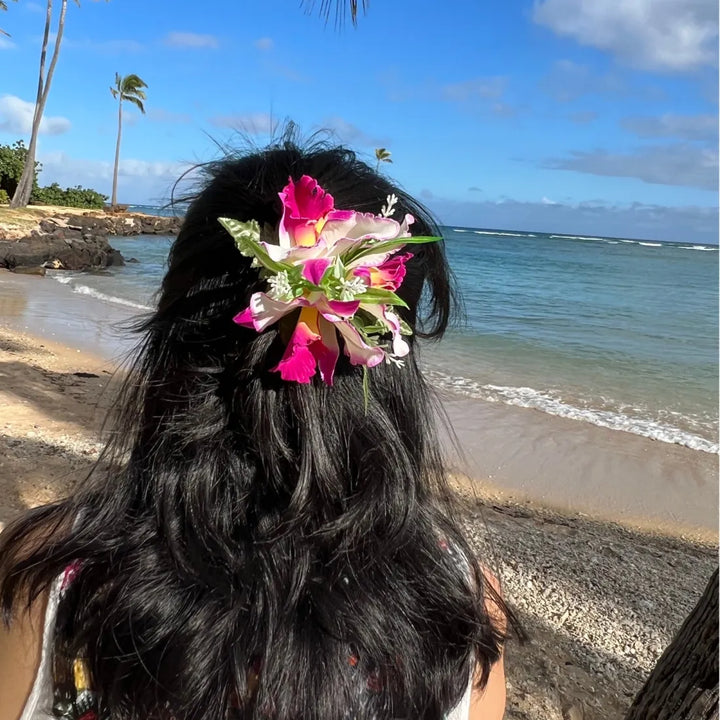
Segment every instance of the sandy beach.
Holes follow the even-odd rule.
[[[456,479],[465,500],[467,532],[500,578],[507,598],[516,607],[531,641],[523,645],[511,640],[507,651],[508,719],[559,720],[566,718],[620,720],[645,677],[701,593],[717,561],[717,456],[630,436],[626,433],[553,422],[540,427],[531,421],[534,412],[516,408],[489,408],[481,420],[460,402],[446,407],[465,452],[452,463],[470,474]],[[49,278],[19,277],[0,271],[0,524],[6,524],[27,508],[62,497],[81,481],[102,447],[101,424],[113,396],[112,376],[122,355],[130,346],[117,327],[129,314],[106,304],[99,321],[94,299],[73,294]],[[648,493],[648,476],[657,482]]]

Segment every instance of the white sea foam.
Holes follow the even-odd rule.
[[[602,240],[606,238],[604,238],[597,236],[584,236],[562,235],[550,235],[551,238],[570,239],[593,240]]]
[[[112,303],[144,310],[152,310],[152,307],[121,298],[103,293],[93,288],[82,285],[77,285],[72,288],[74,292],[86,295],[108,302]]]
[[[527,233],[499,232],[491,231],[476,230],[471,231],[476,234],[483,235],[499,236],[520,237],[537,237],[535,234]]]
[[[640,241],[638,244],[643,246],[654,247],[661,247],[663,243],[659,243],[645,242]]]
[[[539,410],[549,414],[589,423],[610,429],[624,431],[668,443],[682,445],[692,449],[717,454],[720,450],[720,446],[705,438],[657,421],[640,417],[631,417],[620,412],[590,408],[579,408],[551,395],[529,387],[517,387],[482,384],[464,377],[452,376],[436,371],[430,371],[431,379],[439,385],[459,394],[492,402],[500,402],[511,405]]]
[[[714,252],[718,252],[718,247],[714,247],[699,245],[691,245],[687,246],[677,246],[677,249],[684,249],[704,251]]]
[[[61,284],[65,285],[69,285],[73,292],[84,295],[90,296],[103,301],[118,305],[135,308],[141,310],[152,310],[152,307],[123,298],[104,293],[86,285],[72,283],[79,277],[66,274],[52,274],[48,273],[52,278]]]

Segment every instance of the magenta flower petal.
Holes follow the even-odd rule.
[[[254,323],[251,308],[249,307],[234,316],[233,321],[234,322],[239,325],[250,328],[254,328]]]
[[[311,350],[316,358],[322,380],[329,386],[333,386],[334,373],[339,353],[339,346],[335,326],[320,316],[318,324],[321,337],[321,341],[313,344]]]
[[[290,177],[288,184],[280,194],[284,206],[290,217],[300,219],[316,221],[326,216],[334,207],[333,197],[322,188],[315,179],[304,174],[296,183]]]
[[[280,363],[272,371],[279,371],[283,380],[290,380],[305,384],[310,382],[316,371],[316,358],[310,347],[322,340],[320,334],[316,332],[318,315],[314,308],[304,308],[301,312],[300,317]]]
[[[327,258],[318,258],[305,261],[302,272],[303,277],[313,284],[318,285],[320,282],[326,270],[331,265],[331,260]]]
[[[318,236],[326,217],[334,208],[333,196],[325,192],[313,178],[303,175],[296,183],[290,177],[288,184],[279,195],[283,203],[283,215],[281,219],[279,231],[281,246],[286,247],[298,246],[303,247],[312,247],[317,241]]]
[[[333,323],[339,322],[353,316],[357,311],[360,305],[360,301],[350,301],[346,302],[335,300],[322,300],[315,304],[324,318]]]

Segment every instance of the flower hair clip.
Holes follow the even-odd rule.
[[[261,226],[254,220],[242,222],[227,217],[218,220],[232,236],[240,253],[251,258],[268,286],[267,291],[252,294],[249,306],[233,318],[235,323],[261,332],[295,310],[300,310],[297,322],[282,359],[272,371],[279,372],[283,379],[308,384],[318,369],[323,382],[331,386],[340,350],[337,334],[343,337],[345,353],[352,364],[371,368],[384,361],[400,364],[410,349],[403,336],[412,335],[412,330],[399,316],[395,308],[408,306],[395,292],[403,282],[410,253],[399,253],[407,245],[439,241],[439,237],[411,236],[409,229],[414,220],[408,213],[401,223],[391,218],[398,198],[389,195],[380,215],[335,209],[333,197],[319,186],[316,180],[306,175],[295,182],[291,179],[279,195],[283,205],[283,213],[278,230],[278,244],[261,242]]]

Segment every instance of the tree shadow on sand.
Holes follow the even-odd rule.
[[[80,368],[74,372],[59,372],[19,360],[0,362],[0,391],[25,406],[36,410],[40,416],[61,423],[71,423],[94,435],[98,433],[114,401],[117,381],[109,371],[90,371]],[[4,420],[10,420],[14,418],[5,416]]]
[[[652,667],[703,591],[705,584],[717,565],[716,547],[631,530],[579,516],[569,517],[535,509],[531,512],[519,505],[468,501],[466,527],[479,553],[503,582],[506,598],[516,610],[531,639],[525,647],[511,640],[506,654],[509,685],[507,720],[534,719],[552,720],[578,716],[588,720],[620,720]],[[568,706],[582,704],[584,714],[567,714]],[[695,572],[682,572],[691,566]]]

